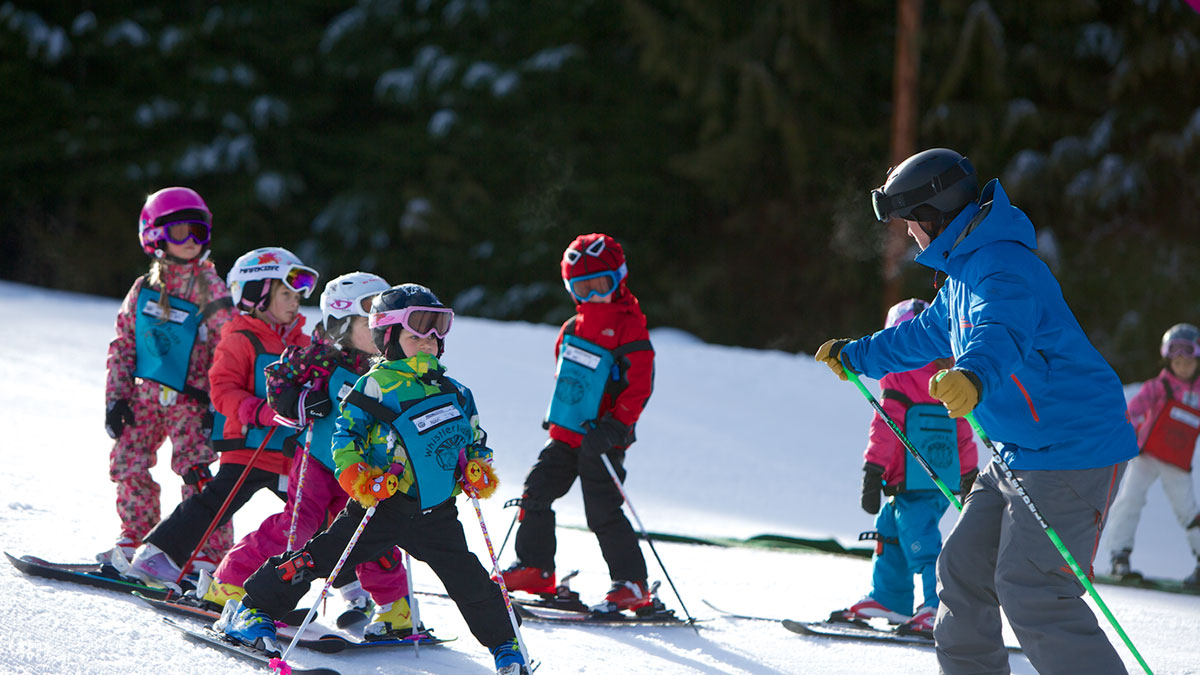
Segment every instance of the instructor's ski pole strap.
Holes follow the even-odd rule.
[[[845,370],[848,380],[854,384],[901,442],[909,453],[913,456],[943,494],[958,511],[962,510],[962,504],[938,476],[932,467],[927,461],[916,449],[897,425],[884,410],[879,402],[862,382],[858,374],[847,368]]]
[[[1011,482],[1022,501],[1028,506],[1029,510],[1077,578],[1093,599],[1147,674],[1152,675],[1150,668],[1099,594],[1090,580],[1055,531],[1044,518],[1040,511],[1025,490],[1023,485],[972,413],[967,413],[965,417],[972,428],[991,453],[992,457],[1005,477]]]

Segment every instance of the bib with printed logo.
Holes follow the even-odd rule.
[[[555,387],[546,416],[547,420],[551,423],[581,434],[587,432],[586,424],[597,417],[606,386],[613,377],[615,359],[611,351],[568,332],[563,338],[557,363]]]
[[[136,343],[136,356],[135,377],[159,383],[177,391],[184,391],[193,347],[201,321],[201,314],[197,305],[173,296],[169,296],[169,307],[165,312],[159,303],[160,292],[148,287],[143,287],[137,296],[135,325]]]

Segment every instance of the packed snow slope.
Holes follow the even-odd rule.
[[[873,521],[858,508],[861,461],[870,409],[858,392],[812,361],[811,356],[706,345],[675,331],[651,330],[657,353],[656,388],[628,457],[628,494],[646,527],[655,532],[743,538],[762,533],[834,538],[851,547]],[[682,603],[664,582],[662,596],[671,608],[707,620],[698,628],[557,627],[528,621],[522,631],[542,673],[932,673],[937,665],[931,649],[831,641],[794,635],[772,622],[722,618],[701,600],[745,614],[815,620],[859,598],[869,588],[870,562],[845,556],[658,542],[655,547],[682,597]],[[104,360],[119,302],[113,300],[0,282],[0,313],[7,321],[0,338],[0,428],[5,429],[0,477],[0,538],[3,550],[61,561],[84,561],[111,545],[119,531],[106,464],[111,442],[103,431]],[[30,578],[4,563],[0,568],[1,673],[261,673],[215,650],[188,643],[132,598],[106,591]],[[552,385],[554,327],[463,318],[455,322],[444,360],[451,373],[474,390],[503,483],[483,511],[497,547],[514,515],[501,503],[520,494],[521,482],[546,439],[540,424]],[[1156,673],[1200,672],[1200,598],[1100,585],[1101,594]],[[422,595],[422,619],[455,642],[439,647],[330,656],[299,650],[292,659],[298,666],[325,666],[351,673],[492,673],[490,654],[472,638],[451,602]],[[1181,579],[1195,563],[1159,489],[1155,487],[1143,517],[1134,564],[1148,573]],[[592,535],[576,529],[560,529],[558,568],[581,570],[573,585],[592,601],[608,589],[607,573]],[[239,537],[281,506],[273,497],[259,495],[234,518]],[[163,513],[177,502],[179,479],[170,472],[164,447],[154,474],[163,485]],[[577,488],[556,504],[560,524],[580,526],[585,521]],[[490,565],[473,509],[463,500],[459,511],[474,552]],[[414,576],[418,590],[442,590],[429,569],[417,563]],[[1107,629],[1132,672],[1141,670],[1111,628]],[[642,544],[654,579],[666,579],[646,544]],[[1023,655],[1010,659],[1015,673],[1034,672]],[[955,518],[952,510],[941,524],[947,533]],[[327,602],[330,614],[342,607],[337,598]],[[500,564],[511,562],[511,545]]]

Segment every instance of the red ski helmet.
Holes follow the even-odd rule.
[[[580,303],[593,295],[607,296],[624,284],[627,277],[626,259],[620,244],[610,236],[602,233],[592,233],[578,236],[566,249],[561,261],[561,274],[567,290]],[[584,283],[596,279],[608,279],[607,290],[594,290],[587,292],[577,292],[573,285],[578,282]]]
[[[162,189],[148,196],[142,208],[138,223],[139,239],[144,251],[151,256],[162,257],[165,253],[165,243],[168,237],[168,226],[172,224],[187,223],[196,225],[195,232],[189,232],[188,236],[194,238],[207,251],[212,220],[211,212],[200,195],[190,188],[174,186]],[[177,243],[186,242],[186,238]]]

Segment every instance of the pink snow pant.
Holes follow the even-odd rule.
[[[201,419],[207,407],[180,393],[173,405],[163,406],[159,401],[160,384],[143,381],[137,385],[134,398],[130,403],[135,422],[124,429],[110,453],[109,474],[117,489],[116,506],[122,529],[121,536],[140,541],[160,521],[160,486],[151,476],[149,469],[156,465],[158,449],[168,437],[172,446],[171,468],[176,474],[183,475],[193,467],[213,463],[218,456],[201,430]],[[233,527],[230,523],[214,531],[202,552],[216,560],[220,559],[233,543]],[[199,492],[198,486],[182,484],[180,494],[182,501]]]
[[[293,460],[288,482],[288,500],[283,512],[268,517],[257,530],[241,539],[221,562],[214,575],[220,582],[241,586],[267,560],[288,550],[289,531],[292,526],[292,513],[297,503],[292,550],[300,549],[346,506],[348,498],[333,474],[317,460],[310,456],[303,462],[303,450]],[[387,604],[407,595],[407,576],[403,564],[393,564],[389,570],[376,561],[358,564],[355,571],[359,581],[377,605]],[[394,560],[402,560],[401,551],[393,549]]]

